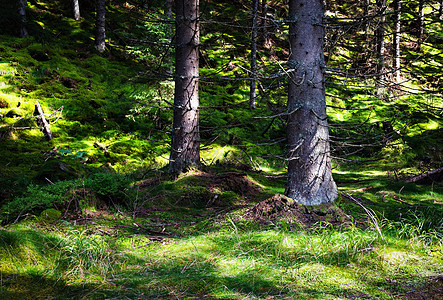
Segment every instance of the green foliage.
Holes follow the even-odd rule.
[[[80,183],[73,181],[61,181],[50,185],[42,186],[33,184],[29,185],[24,195],[16,198],[2,207],[3,213],[11,216],[24,213],[25,212],[29,212],[34,210],[39,211],[49,208],[62,206],[62,205],[69,200],[66,197],[68,190],[78,187]]]
[[[95,173],[85,180],[85,186],[90,189],[98,195],[104,197],[105,199],[114,201],[117,203],[124,203],[127,198],[133,194],[130,194],[129,185],[131,182],[130,178],[120,174],[108,173]]]

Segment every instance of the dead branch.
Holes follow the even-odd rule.
[[[405,180],[406,183],[415,183],[419,181],[429,177],[436,174],[443,173],[443,167],[441,167],[434,170],[429,171],[406,179]]]

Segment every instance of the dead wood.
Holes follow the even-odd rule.
[[[423,173],[422,174],[407,178],[405,181],[407,183],[416,183],[422,181],[426,179],[430,179],[434,181],[441,181],[443,178],[443,167],[442,167]]]
[[[45,136],[48,140],[51,140],[53,137],[50,129],[50,125],[45,118],[43,110],[39,102],[36,102],[35,107],[34,115],[38,117],[37,122]]]

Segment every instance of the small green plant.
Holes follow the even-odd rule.
[[[132,194],[132,189],[128,188],[131,182],[131,179],[124,175],[111,173],[95,173],[85,180],[85,186],[95,193],[100,197],[104,198],[104,200],[110,200],[117,203],[120,202],[125,202]]]

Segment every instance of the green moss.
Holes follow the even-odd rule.
[[[41,212],[39,220],[45,222],[53,222],[60,218],[61,216],[61,212],[58,210],[51,208],[47,209],[45,209],[45,210]]]

